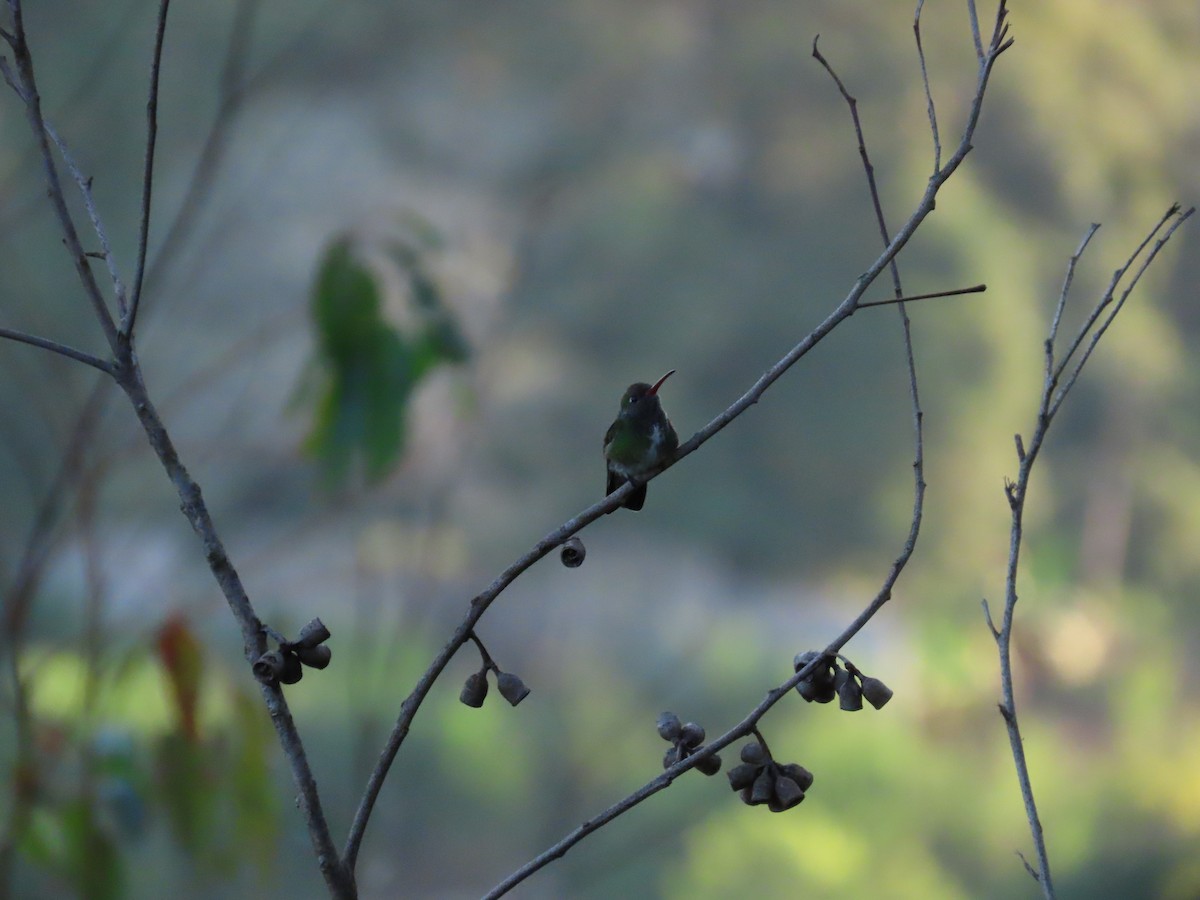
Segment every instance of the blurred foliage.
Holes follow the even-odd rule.
[[[274,873],[281,827],[279,793],[269,774],[276,747],[272,732],[251,684],[231,684],[225,672],[215,672],[192,626],[176,612],[158,630],[158,660],[136,650],[117,667],[94,673],[74,654],[33,655],[27,661],[31,719],[23,727],[36,727],[35,780],[24,798],[26,822],[13,837],[32,870],[18,873],[17,887],[22,896],[48,895],[70,885],[71,892],[90,899],[147,896],[141,877],[131,877],[126,848],[152,843],[187,860],[195,886],[214,885],[248,870],[260,879]],[[82,684],[99,678],[101,687],[90,708]]]
[[[245,100],[183,251],[149,282],[139,355],[184,460],[194,471],[261,614],[277,628],[321,614],[339,642],[335,664],[288,691],[339,839],[401,700],[482,584],[550,527],[600,496],[600,437],[626,384],[678,368],[662,400],[682,437],[713,417],[819,320],[875,255],[878,241],[845,107],[808,52],[814,34],[858,101],[892,228],[924,187],[933,160],[911,29],[912,3],[592,1],[331,4],[253,4]],[[1035,891],[1015,854],[1030,844],[996,700],[999,676],[978,598],[998,602],[1009,538],[1002,479],[1016,468],[1012,433],[1029,429],[1042,376],[1042,340],[1066,262],[1090,221],[1105,223],[1079,269],[1065,331],[1170,201],[1200,194],[1200,27],[1193,0],[1012,3],[1015,46],[999,64],[972,154],[900,261],[907,291],[988,282],[988,294],[911,309],[925,416],[928,491],[922,541],[890,604],[846,652],[897,692],[879,715],[786,702],[763,725],[774,752],[811,768],[817,780],[801,807],[777,816],[741,805],[718,778],[686,777],[538,874],[520,893],[540,897],[1026,897]],[[657,482],[646,511],[598,522],[579,570],[535,566],[483,621],[490,650],[534,690],[521,706],[462,707],[457,689],[477,661],[457,658],[423,707],[375,813],[359,865],[363,896],[473,896],[660,770],[655,715],[674,708],[717,734],[790,673],[792,656],[834,635],[874,592],[911,513],[911,421],[896,317],[880,309],[853,318],[721,436]],[[1200,897],[1200,606],[1200,477],[1198,236],[1189,223],[1108,334],[1050,440],[1031,487],[1016,639],[1018,706],[1061,898]],[[20,651],[21,690],[3,678],[4,855],[17,896],[314,896],[320,883],[273,734],[178,502],[122,409],[89,442],[109,584],[99,660],[79,647],[83,585],[67,501]],[[116,15],[105,5],[26,4],[47,109],[93,181],[119,261],[132,259],[138,202],[148,4],[134,0]],[[47,206],[19,109],[8,96],[0,102],[0,324],[98,348]],[[0,581],[7,590],[92,374],[24,347],[0,346]],[[231,8],[206,3],[172,10],[164,76],[154,234],[170,220],[204,139]],[[945,146],[960,126],[975,67],[961,1],[926,2],[922,27]],[[311,430],[285,411],[297,383]],[[320,486],[348,488],[335,504]]]
[[[344,484],[354,457],[361,456],[368,479],[379,480],[398,463],[405,446],[405,419],[412,393],[434,368],[444,363],[461,363],[467,359],[468,347],[437,286],[423,266],[424,247],[398,242],[387,247],[387,259],[407,281],[406,297],[385,304],[385,280],[356,256],[349,239],[333,242],[322,260],[313,291],[312,314],[325,382],[316,405],[314,426],[305,446],[319,462],[329,483]],[[389,323],[385,306],[402,307],[397,314],[403,325]]]

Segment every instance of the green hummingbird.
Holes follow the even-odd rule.
[[[657,392],[665,381],[676,370],[670,370],[652,385],[641,382],[630,385],[621,399],[618,415],[605,434],[603,449],[607,467],[606,496],[628,481],[635,481],[636,487],[623,502],[624,507],[635,511],[642,509],[646,495],[646,485],[637,481],[659,467],[673,457],[679,443],[677,434],[662,408]]]

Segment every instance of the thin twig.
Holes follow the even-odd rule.
[[[984,57],[984,52],[978,19],[975,0],[967,0],[967,5],[971,32],[977,57],[981,62]]]
[[[44,122],[46,132],[57,147],[59,154],[80,191],[93,228],[100,242],[102,250],[99,256],[106,262],[111,278],[119,312],[124,313],[126,300],[124,287],[118,273],[111,247],[94,201],[91,179],[85,176],[75,161],[66,143],[48,120]],[[0,58],[0,73],[8,85],[24,102],[28,102],[28,98],[6,60]],[[94,257],[98,254],[86,252],[85,256]]]
[[[1046,355],[1046,378],[1054,378],[1054,347],[1068,295],[1073,281],[1076,268],[1079,261],[1091,240],[1101,227],[1099,223],[1092,223],[1076,250],[1069,259],[1063,285],[1060,292],[1053,316],[1051,325],[1045,345]]]
[[[112,363],[101,359],[85,352],[49,339],[5,328],[0,328],[0,338],[7,339],[37,347],[63,356],[90,366],[108,375],[112,375],[114,371]]]
[[[141,302],[149,234],[154,163],[157,134],[157,112],[161,59],[170,0],[160,0],[151,68],[147,104],[147,136],[144,163],[141,208],[138,237],[138,250],[136,270],[128,312],[122,319],[121,332],[127,340],[132,336]]]
[[[1050,407],[1051,414],[1057,411],[1065,398],[1067,392],[1077,379],[1084,365],[1149,266],[1177,228],[1195,212],[1193,207],[1181,213],[1176,204],[1151,232],[1151,236],[1157,233],[1170,216],[1174,216],[1175,220],[1147,254],[1103,321],[1093,332],[1088,344],[1065,383],[1061,386]],[[1147,241],[1141,244],[1133,257],[1119,270],[1123,277],[1137,257],[1145,248]],[[1097,308],[1109,305],[1113,300],[1113,288],[1111,287]],[[1060,366],[1060,373],[1069,358],[1069,353]]]
[[[183,240],[194,224],[204,204],[212,195],[210,188],[230,139],[232,122],[242,107],[246,94],[244,75],[255,19],[262,0],[240,0],[231,22],[229,39],[218,83],[217,113],[207,133],[201,151],[178,208],[166,229],[146,272],[146,282],[153,286],[174,258]]]
[[[984,283],[972,287],[914,295],[902,296],[880,301],[859,302],[857,309],[872,307],[906,303],[929,299],[951,297],[984,292],[988,289]]]
[[[49,142],[31,55],[26,37],[21,0],[8,0],[13,19],[13,31],[10,42],[16,64],[16,75],[13,79],[16,91],[23,101],[30,127],[40,152],[50,200],[60,224],[65,243],[81,283],[103,331],[109,347],[115,352],[117,345],[117,328],[93,274],[65,199],[61,182]]]
[[[935,104],[932,94],[928,74],[925,54],[923,49],[920,25],[921,14],[925,0],[918,0],[914,16],[913,28],[923,84],[927,102],[927,109],[934,151],[934,172],[939,170],[942,150],[939,135]]]
[[[127,307],[127,296],[125,287],[119,274],[109,240],[95,204],[92,188],[92,179],[84,175],[74,160],[66,143],[54,129],[50,123],[46,122],[47,131],[54,142],[64,163],[74,179],[81,194],[93,229],[100,243],[101,255],[108,269],[119,314],[123,315]]]
[[[998,631],[984,602],[985,615],[998,647],[1002,694],[1000,709],[1009,737],[1011,750],[1037,859],[1036,869],[1022,857],[1026,867],[1038,882],[1046,900],[1053,900],[1055,893],[1043,829],[1033,791],[1016,709],[1011,658],[1011,644],[1015,610],[1018,599],[1016,586],[1023,535],[1023,515],[1032,471],[1053,421],[1095,347],[1148,267],[1179,226],[1194,213],[1194,209],[1181,212],[1176,204],[1163,216],[1116,274],[1085,320],[1085,326],[1057,365],[1053,365],[1055,340],[1077,263],[1099,226],[1092,224],[1069,262],[1066,275],[1053,313],[1046,343],[1047,370],[1034,429],[1027,446],[1019,441],[1019,475],[1006,488],[1011,514],[1009,557],[1006,570],[1005,605]],[[1170,226],[1145,257],[1114,304],[1114,294],[1127,273],[1150,242],[1169,220]],[[1073,354],[1086,340],[1087,346],[1064,383],[1059,386],[1060,379]],[[1100,322],[1100,315],[1111,306],[1108,315]]]

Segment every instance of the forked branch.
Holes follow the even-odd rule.
[[[1006,726],[1019,785],[1035,849],[1036,867],[1026,861],[1026,867],[1038,882],[1047,900],[1053,900],[1055,893],[1044,833],[1034,795],[1016,708],[1011,656],[1011,650],[1021,545],[1023,540],[1023,516],[1032,472],[1050,428],[1088,359],[1151,263],[1178,228],[1195,210],[1180,211],[1178,204],[1169,209],[1117,271],[1060,359],[1056,362],[1058,332],[1078,263],[1099,226],[1092,224],[1069,262],[1045,342],[1045,376],[1034,428],[1028,442],[1016,435],[1019,469],[1016,481],[1006,481],[1005,491],[1011,511],[1010,544],[1006,571],[1004,608],[998,628],[985,601],[985,617],[998,648],[1002,695],[1000,711]]]

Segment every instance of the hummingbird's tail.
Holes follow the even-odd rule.
[[[636,483],[633,491],[628,495],[620,508],[624,507],[634,511],[642,510],[648,489],[645,483]],[[606,496],[621,487],[628,480],[610,470],[607,477]],[[609,510],[609,515],[616,510]]]

